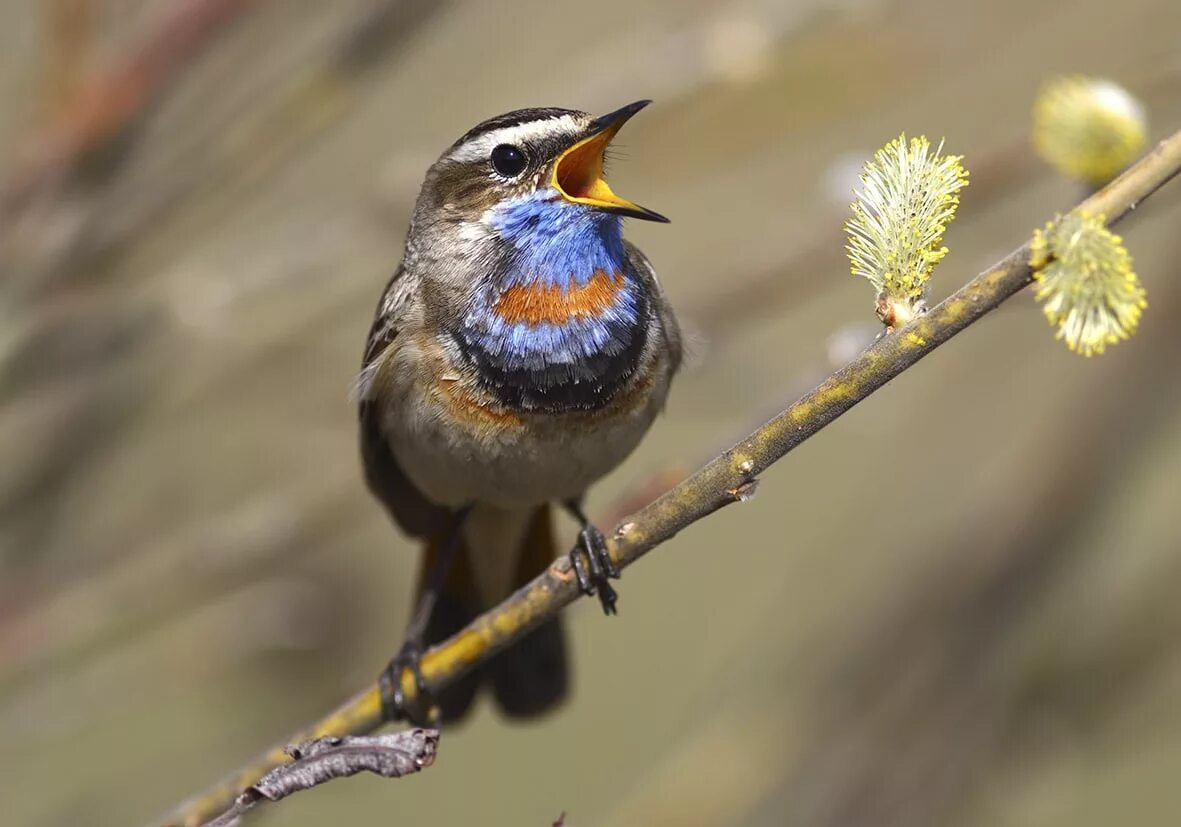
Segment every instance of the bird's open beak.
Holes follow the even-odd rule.
[[[652,101],[641,100],[596,119],[590,126],[589,135],[565,150],[554,165],[552,184],[570,201],[591,206],[621,215],[667,223],[670,219],[616,195],[603,178],[603,159],[606,148],[625,123],[635,114]]]

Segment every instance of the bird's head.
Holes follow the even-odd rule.
[[[630,376],[645,345],[650,314],[649,280],[638,269],[621,233],[623,217],[666,222],[665,217],[616,195],[604,179],[604,151],[624,124],[649,101],[639,101],[600,117],[568,109],[528,109],[515,111],[480,123],[456,141],[428,171],[411,223],[404,266],[414,269],[426,312],[503,394],[517,394],[511,404],[542,409],[589,408],[605,398],[605,388]]]
[[[616,195],[604,179],[604,154],[613,138],[628,120],[650,101],[639,101],[599,117],[575,110],[551,108],[523,109],[486,120],[468,131],[444,153],[428,173],[420,198],[416,219],[455,226],[470,236],[484,232],[516,217],[531,221],[546,204],[553,209],[566,208],[561,215],[623,216],[655,221],[668,221],[661,215]]]

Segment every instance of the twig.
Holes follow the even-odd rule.
[[[306,790],[333,779],[347,777],[363,772],[370,772],[390,779],[415,773],[432,764],[435,758],[439,734],[437,730],[412,729],[376,736],[329,736],[306,741],[285,751],[292,760],[275,768],[244,790],[224,813],[207,823],[206,827],[236,827],[242,815],[262,801],[278,801],[295,792]]]
[[[927,313],[891,335],[883,336],[850,363],[830,376],[825,382],[671,490],[622,522],[608,539],[611,556],[622,568],[688,526],[734,501],[770,465],[1030,283],[1029,246],[1024,244]],[[447,641],[428,650],[420,663],[427,690],[436,692],[510,644],[578,598],[579,590],[567,559],[563,557],[521,590]],[[1181,171],[1181,135],[1180,131],[1164,141],[1119,178],[1081,203],[1078,209],[1105,216],[1113,224]],[[273,750],[230,777],[185,802],[165,818],[164,824],[195,825],[225,808],[243,786],[248,785],[283,759],[282,750]],[[320,735],[370,732],[382,724],[379,690],[375,683],[291,741]],[[410,698],[416,693],[415,679],[408,669],[403,678],[403,692]]]

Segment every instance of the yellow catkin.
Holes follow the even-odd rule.
[[[959,202],[958,191],[968,184],[968,174],[961,164],[962,156],[942,156],[942,142],[934,150],[925,135],[908,140],[904,134],[878,151],[864,166],[851,208],[852,216],[844,225],[849,237],[847,248],[852,273],[868,279],[878,293],[879,315],[892,327],[895,319],[906,321],[923,310],[927,282],[935,266],[949,251],[941,244],[946,227],[954,218]]]
[[[1144,148],[1147,138],[1147,123],[1144,108],[1134,96],[1112,81],[1075,76],[1053,80],[1042,89],[1034,105],[1032,135],[1034,146],[1039,155],[1063,174],[1096,185],[1106,184],[1131,163]]]
[[[1132,268],[1131,258],[1119,237],[1106,228],[1103,216],[1072,213],[1047,224],[1045,230],[1036,231],[1031,247],[1030,264],[1034,271],[1034,296],[1041,304],[1046,318],[1057,330],[1057,338],[1064,340],[1070,349],[1086,356],[1102,353],[1107,345],[1129,338],[1135,331],[1146,303],[1146,292]]]

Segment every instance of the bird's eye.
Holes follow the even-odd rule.
[[[508,144],[499,144],[491,152],[491,163],[496,172],[505,177],[514,178],[521,174],[527,165],[527,159],[523,151],[518,147]]]

